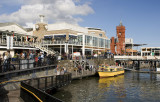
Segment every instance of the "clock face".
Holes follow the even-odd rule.
[[[47,30],[48,29],[48,25],[45,25],[45,29]]]
[[[39,28],[39,25],[35,25],[36,30],[40,29]]]

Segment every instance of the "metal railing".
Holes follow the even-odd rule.
[[[52,57],[50,58],[45,58],[42,60],[38,60],[38,59],[37,57],[37,61],[34,59],[18,59],[12,58],[11,60],[11,58],[1,62],[0,63],[2,63],[0,66],[0,73],[12,71],[19,70],[29,69],[42,66],[51,65],[56,64],[57,62],[56,57]]]
[[[28,47],[34,47],[34,43],[32,42],[27,41],[23,42],[21,41],[13,41],[13,46],[17,46]],[[3,39],[0,38],[0,45],[7,46],[7,40]]]
[[[72,78],[70,77],[72,77],[71,73],[66,73],[63,75],[49,76],[39,77],[41,78],[36,78],[24,81],[26,82],[24,83],[27,83],[33,87],[36,88],[40,89],[44,91],[48,90],[49,89],[59,88],[63,86],[67,85],[71,82]]]
[[[66,43],[66,41],[43,41],[42,43],[45,45],[50,44],[54,44],[52,45],[56,44],[54,45],[59,44],[66,44]],[[78,45],[82,45],[82,43],[81,42],[69,41],[67,43],[69,44]]]
[[[62,87],[69,84],[70,83],[72,79],[70,78],[72,77],[71,73],[65,73],[64,75],[50,76],[48,76],[37,78],[32,79],[23,81],[22,83],[21,81],[21,91],[20,96],[25,102],[29,102],[33,101],[33,102],[37,101],[46,102],[61,102],[63,101],[52,96],[45,92],[51,92],[53,89]],[[51,91],[48,91],[49,90]]]
[[[160,59],[160,57],[158,56],[134,56],[120,55],[114,55],[114,58],[117,59],[128,59],[126,60],[131,59],[135,59],[144,60],[148,59],[146,60],[155,59]]]
[[[20,96],[23,100],[25,102],[63,102],[61,100],[52,96],[48,94],[43,91],[33,87],[23,82],[21,82],[21,85]]]

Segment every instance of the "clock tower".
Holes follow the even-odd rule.
[[[117,35],[116,48],[116,53],[120,55],[124,54],[125,52],[125,26],[122,25],[122,21],[121,20],[119,26],[116,27]]]

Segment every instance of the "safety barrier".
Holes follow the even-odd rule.
[[[56,89],[64,86],[69,84],[71,81],[71,73],[65,73],[64,75],[50,76],[48,76],[37,78],[26,80],[21,82],[21,88],[20,97],[26,102],[61,102],[63,101],[52,96],[47,93],[46,92],[50,90],[51,92],[54,89]]]
[[[52,96],[48,94],[43,91],[33,87],[23,82],[21,82],[21,87],[20,96],[23,100],[25,102],[61,102],[63,101],[59,99]]]

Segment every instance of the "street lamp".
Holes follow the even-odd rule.
[[[68,39],[65,43],[65,50],[67,57],[67,61],[68,59]]]

